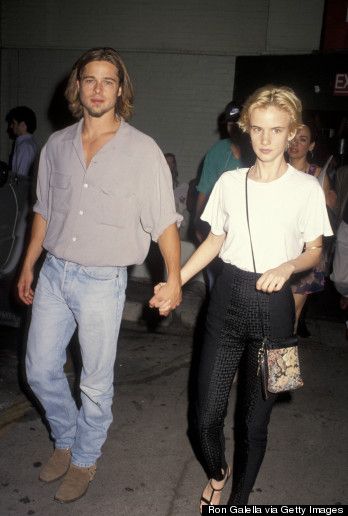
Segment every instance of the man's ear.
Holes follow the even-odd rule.
[[[24,134],[28,132],[27,127],[27,125],[25,121],[22,121],[18,123],[18,129],[22,135],[23,134]]]
[[[120,86],[117,93],[117,97],[120,97],[122,94],[122,86]]]

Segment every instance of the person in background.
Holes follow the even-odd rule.
[[[346,204],[348,197],[348,165],[343,165],[337,169],[335,176],[335,189],[337,196],[337,201],[335,209],[337,216],[337,220],[338,224],[340,224]]]
[[[202,172],[197,186],[198,196],[196,201],[195,216],[194,220],[196,238],[200,244],[203,241],[208,231],[208,226],[199,218],[207,202],[216,182],[225,171],[238,169],[241,165],[241,149],[239,144],[239,140],[242,134],[237,124],[240,114],[240,108],[233,100],[226,105],[222,119],[220,123],[227,137],[220,140],[213,145],[206,154],[204,159]],[[205,271],[206,284],[209,292],[212,288],[215,280],[221,271],[221,261],[218,258],[209,264]]]
[[[268,85],[255,91],[245,102],[239,123],[242,129],[250,135],[253,148],[257,158],[253,167],[225,172],[217,181],[201,218],[210,224],[211,232],[180,271],[183,285],[219,254],[223,262],[223,271],[216,280],[211,294],[198,376],[198,437],[209,480],[201,495],[201,512],[204,505],[219,505],[221,498],[221,492],[232,472],[225,455],[224,423],[232,381],[238,368],[241,395],[235,433],[235,449],[232,493],[228,505],[246,505],[263,460],[267,444],[268,423],[277,394],[271,394],[264,400],[258,366],[258,356],[264,334],[275,340],[293,336],[295,315],[294,301],[289,282],[292,274],[312,268],[320,259],[323,235],[332,235],[323,193],[317,179],[296,170],[285,161],[284,153],[301,121],[301,102],[290,88]],[[255,259],[255,273],[247,220],[246,188],[248,192],[248,207],[251,236]],[[167,314],[171,304],[164,302],[160,307],[160,313]],[[162,283],[155,287],[155,293],[164,288]]]
[[[182,239],[186,236],[189,224],[189,213],[187,207],[187,199],[189,186],[187,182],[179,183],[179,176],[177,167],[177,163],[175,154],[171,153],[165,153],[164,155],[165,157],[172,175],[174,198],[175,200],[176,210],[179,214],[183,216],[179,231]]]
[[[9,163],[9,167],[12,172],[18,176],[28,178],[32,176],[34,166],[38,153],[38,148],[33,134],[37,128],[36,116],[33,110],[26,106],[18,106],[10,110],[6,116],[6,121],[8,124],[8,133],[10,138],[14,140],[14,144],[13,149],[10,155]]]
[[[308,295],[324,290],[325,284],[325,254],[323,253],[320,263],[311,270],[301,274],[294,278],[295,283],[292,285],[295,302],[296,314],[295,331],[302,337],[308,337],[310,334],[305,323],[305,312],[303,311]],[[320,174],[321,170],[319,166],[312,162],[315,145],[315,136],[314,129],[308,124],[302,124],[298,129],[295,136],[291,141],[287,151],[290,164],[296,169],[304,173],[317,178]],[[329,177],[325,174],[323,185],[323,189],[327,206],[333,209],[336,197],[331,187]]]
[[[241,151],[238,139],[240,131],[237,125],[240,113],[240,108],[233,100],[225,106],[224,116],[222,122],[226,129],[227,136],[214,144],[209,150],[205,156],[202,171],[199,182],[197,186],[198,196],[196,206],[196,215],[197,223],[211,192],[216,182],[223,173],[228,170],[234,170],[240,167],[241,161]],[[197,233],[198,240],[201,242],[204,237],[198,228]]]
[[[173,187],[173,191],[179,184],[178,175],[177,163],[176,159],[175,154],[171,153],[165,153],[164,155],[166,159],[168,165],[172,176]]]
[[[348,196],[341,211],[341,221],[337,233],[334,257],[333,262],[333,270],[330,277],[341,296],[340,301],[341,309],[348,313]],[[346,337],[348,340],[348,317],[345,322],[346,330]]]
[[[175,155],[171,152],[167,152],[164,156],[166,158],[170,171],[172,175],[174,196],[176,211],[182,215],[183,219],[180,225],[179,232],[181,240],[186,240],[190,222],[190,215],[187,208],[187,197],[189,186],[187,183],[179,183],[179,175],[178,168]]]

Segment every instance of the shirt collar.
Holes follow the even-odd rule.
[[[127,131],[128,124],[121,118],[120,126],[117,132],[98,152],[99,153],[107,152],[108,150],[118,148],[122,153],[128,154],[127,145],[123,145],[122,140],[126,144],[125,138]],[[80,161],[84,168],[86,168],[84,153],[82,143],[82,137],[83,117],[79,122],[71,127],[72,131],[67,134],[66,137],[67,140],[72,140],[72,142]]]

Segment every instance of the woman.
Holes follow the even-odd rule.
[[[312,177],[297,171],[284,160],[284,152],[301,122],[301,103],[290,88],[270,86],[258,89],[246,102],[239,123],[243,131],[249,132],[256,157],[256,163],[248,170],[242,169],[225,172],[216,184],[201,218],[211,224],[211,232],[181,270],[183,285],[219,254],[224,263],[224,268],[213,288],[207,316],[205,338],[202,350],[198,382],[198,420],[200,445],[210,479],[201,495],[201,506],[219,504],[222,490],[232,472],[226,461],[223,428],[232,380],[240,364],[239,379],[242,388],[241,411],[236,438],[232,493],[229,504],[247,504],[266,449],[268,423],[276,395],[270,394],[267,400],[263,399],[258,368],[258,353],[262,338],[262,328],[270,338],[284,338],[293,335],[294,315],[294,303],[289,281],[293,273],[309,269],[317,264],[320,257],[323,234],[331,235],[323,193],[317,181]],[[245,186],[247,179],[249,220],[256,265],[254,274],[246,216]],[[170,303],[163,303],[159,310],[164,316],[170,310]]]
[[[325,260],[323,255],[320,263],[309,272],[299,275],[292,287],[295,301],[296,318],[295,327],[295,333],[298,329],[299,334],[304,337],[309,335],[303,316],[300,320],[300,316],[308,295],[314,293],[322,291],[325,285]],[[291,142],[288,151],[289,161],[292,166],[302,172],[317,177],[320,175],[321,170],[319,166],[309,161],[309,157],[313,157],[313,152],[315,145],[314,130],[308,125],[303,124],[298,129],[295,136]],[[335,194],[331,188],[329,178],[325,175],[323,186],[327,207],[333,208],[335,203]],[[298,327],[299,320],[303,323]]]

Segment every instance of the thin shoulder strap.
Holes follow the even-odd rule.
[[[247,188],[248,182],[248,175],[250,171],[250,167],[246,173],[245,184],[245,191],[246,211],[246,215],[248,230],[250,243],[252,258],[254,271],[256,274],[256,268],[254,255],[252,241],[250,227],[249,217],[248,200],[248,186]]]
[[[249,236],[252,259],[254,271],[256,274],[256,269],[255,260],[252,242],[250,227],[249,217],[248,198],[248,175],[250,171],[250,167],[246,173],[245,184],[245,190],[246,212],[246,216]],[[258,290],[257,293],[257,297],[259,313],[260,321],[261,323],[262,335],[264,339],[266,336],[264,327],[264,323],[262,313],[260,301],[260,294]]]

